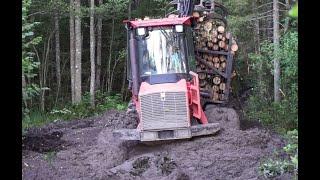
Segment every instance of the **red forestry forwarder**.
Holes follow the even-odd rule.
[[[224,17],[225,13],[225,7],[212,1],[200,1],[199,4],[193,7],[191,0],[177,0],[171,2],[176,8],[175,14],[171,13],[167,18],[155,19],[146,18],[143,20],[126,20],[125,22],[128,34],[128,76],[129,86],[132,92],[131,108],[138,113],[139,119],[138,125],[136,129],[120,129],[113,132],[114,136],[124,140],[130,140],[151,141],[190,138],[194,136],[199,136],[213,134],[217,133],[221,128],[220,123],[227,123],[228,118],[225,118],[225,121],[218,123],[217,118],[223,116],[211,112],[207,113],[203,109],[210,107],[214,109],[216,105],[211,105],[218,103],[226,103],[229,95],[232,70],[233,54],[230,49],[226,51],[216,51],[205,49],[195,49],[195,35],[194,31],[199,21],[200,15],[204,15],[208,19],[219,18],[226,24]],[[209,66],[203,70],[210,76],[219,75],[226,82],[224,101],[211,101],[213,94],[204,90],[200,90],[198,71],[194,72],[196,64],[201,64],[201,58],[198,58],[200,52],[204,52],[215,55],[225,55],[227,63],[226,71],[222,72]],[[220,14],[214,11],[220,7]],[[224,117],[228,117],[225,113]],[[199,72],[204,71],[200,69]]]

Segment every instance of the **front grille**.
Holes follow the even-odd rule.
[[[158,93],[146,94],[140,96],[141,108],[141,117],[142,127],[144,130],[165,129],[185,127],[188,127],[188,112],[186,94],[185,92],[165,92],[165,94]]]

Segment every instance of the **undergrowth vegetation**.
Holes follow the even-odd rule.
[[[281,84],[280,91],[282,95],[281,101],[276,104],[273,100],[273,60],[273,47],[272,43],[267,41],[262,44],[261,49],[261,54],[250,54],[249,56],[253,62],[253,68],[254,74],[251,82],[254,86],[254,93],[249,99],[246,111],[247,119],[252,120],[257,120],[263,124],[270,127],[284,135],[287,131],[296,129],[298,126],[298,48],[298,33],[295,31],[286,33],[281,39],[280,44],[280,52],[278,56],[280,60],[281,70]]]
[[[71,103],[64,106],[55,108],[48,112],[42,112],[39,110],[35,110],[25,113],[23,118],[22,125],[23,130],[35,126],[40,126],[52,122],[60,120],[64,120],[79,119],[94,116],[103,113],[107,110],[111,109],[124,110],[127,108],[127,102],[123,102],[121,99],[121,95],[119,94],[108,95],[99,91],[96,94],[96,105],[94,109],[90,105],[90,96],[88,92],[84,93],[81,103],[73,105]]]
[[[267,159],[261,163],[260,167],[260,171],[263,175],[264,177],[269,178],[273,178],[277,176],[281,175],[285,173],[289,173],[294,174],[294,178],[297,179],[298,173],[298,133],[297,129],[292,131],[288,131],[286,135],[284,136],[286,137],[288,142],[287,143],[285,147],[284,146],[281,153],[277,152],[275,158],[271,159]],[[279,156],[282,152],[283,156]]]

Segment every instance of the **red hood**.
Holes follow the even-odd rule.
[[[167,26],[180,24],[191,25],[191,20],[189,20],[193,17],[182,17],[180,18],[176,17],[172,17],[174,18],[170,18],[152,19],[136,21],[132,21],[126,20],[122,22],[127,23],[132,27],[135,28],[142,27],[146,27],[163,26]]]

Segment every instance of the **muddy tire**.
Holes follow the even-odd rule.
[[[207,117],[209,123],[219,123],[222,128],[226,130],[232,130],[234,129],[239,130],[240,128],[240,124],[239,117],[236,111],[232,108],[223,107],[219,107],[215,105],[207,105],[205,109],[205,113]]]
[[[193,117],[191,117],[191,126],[198,125],[200,124],[197,118]]]
[[[137,113],[135,105],[131,99],[128,104],[126,113],[128,114],[131,113]]]

